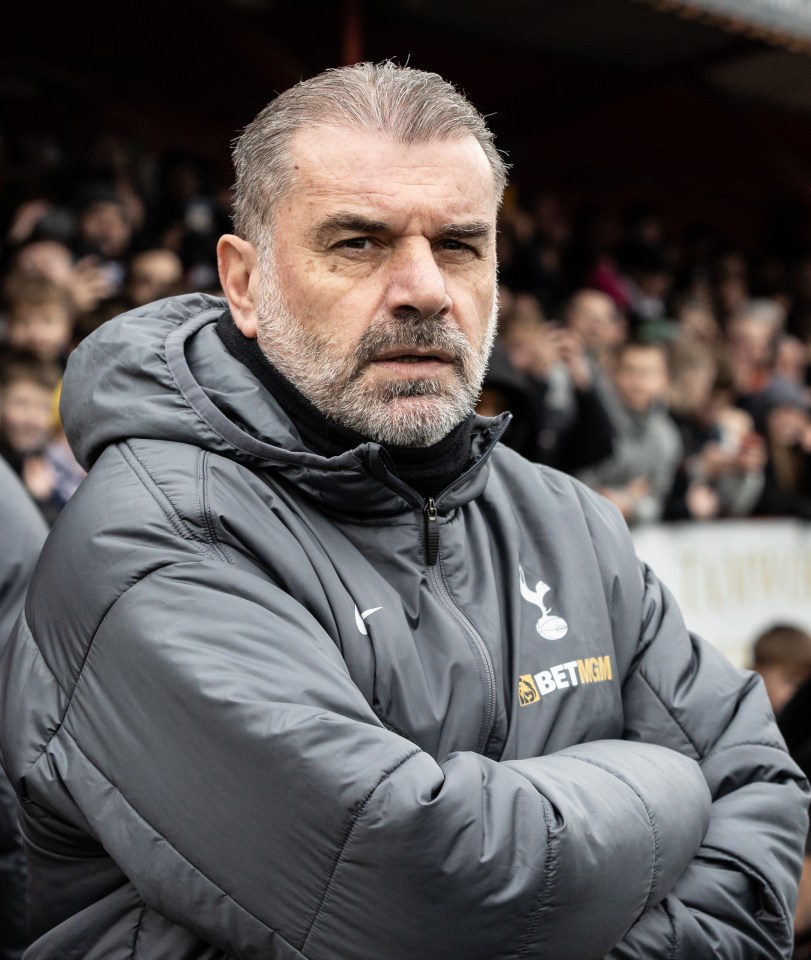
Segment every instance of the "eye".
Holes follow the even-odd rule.
[[[480,256],[479,251],[476,246],[457,239],[449,238],[438,241],[435,249],[441,254],[456,261],[463,260],[471,260]]]
[[[336,249],[342,249],[363,251],[370,250],[374,244],[373,238],[364,236],[348,237],[334,244]]]

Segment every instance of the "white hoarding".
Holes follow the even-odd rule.
[[[641,528],[632,532],[638,555],[649,564],[677,598],[689,628],[714,644],[739,666],[747,665],[752,641],[760,631],[777,622],[789,622],[811,631],[811,525],[785,520],[679,524]]]

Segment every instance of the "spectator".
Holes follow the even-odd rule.
[[[753,645],[753,669],[760,674],[790,753],[807,777],[811,777],[811,633],[796,625],[780,623],[773,626],[758,636]],[[795,959],[811,957],[811,836],[807,839],[795,919]]]
[[[614,376],[615,394],[610,398],[608,411],[614,428],[614,451],[611,456],[595,466],[579,471],[580,478],[616,504],[629,524],[649,522],[660,519],[682,455],[682,446],[678,431],[664,408],[664,403],[669,383],[666,349],[659,343],[642,343],[631,341],[621,346],[618,351]]]
[[[124,291],[129,306],[136,307],[161,299],[167,296],[183,292],[180,288],[183,277],[183,266],[179,257],[171,250],[156,248],[134,254],[131,258],[124,285]]]
[[[19,278],[7,285],[8,310],[6,335],[8,343],[14,350],[29,351],[45,364],[56,363],[64,366],[74,327],[74,310],[69,296],[64,289],[53,282],[40,277]]]
[[[779,715],[801,686],[811,679],[811,634],[796,625],[778,623],[762,632],[753,643],[752,667],[763,679],[769,699],[775,714]]]
[[[756,512],[763,515],[788,516],[811,519],[811,410],[806,390],[781,377],[774,377],[769,384],[753,401],[756,420],[765,436],[768,455],[764,488]]]
[[[101,301],[111,296],[113,292],[108,275],[95,256],[87,256],[75,263],[67,245],[58,241],[48,240],[33,240],[19,249],[13,259],[12,276],[35,276],[49,280],[68,292],[75,309],[81,313],[95,309]]]
[[[52,523],[63,504],[56,490],[56,474],[47,457],[47,449],[56,435],[55,396],[60,374],[58,367],[30,354],[13,354],[6,358],[0,369],[0,454],[21,478],[29,493],[40,508],[48,522]]]
[[[626,286],[630,295],[629,314],[635,324],[662,320],[666,316],[667,310],[666,302],[671,290],[673,279],[672,271],[663,250],[658,247],[640,244],[628,250],[625,257]]]
[[[794,693],[781,710],[778,717],[778,725],[792,757],[807,777],[811,779],[811,679],[807,681]],[[792,960],[807,960],[811,955],[811,832],[806,844],[795,915],[795,949]],[[798,628],[789,627],[783,629],[796,630],[808,639],[809,634]]]
[[[756,431],[751,416],[732,404],[732,377],[727,365],[719,362],[708,348],[698,341],[675,341],[671,348],[671,367],[670,412],[682,437],[683,457],[667,502],[663,518],[673,520],[696,519],[704,520],[727,516],[745,516],[751,512],[763,490],[766,453],[763,440]]]
[[[770,300],[754,300],[748,302],[734,313],[726,328],[738,399],[747,404],[750,398],[764,388],[771,374],[776,340],[783,330],[786,315],[780,305]]]
[[[496,340],[490,358],[481,393],[475,409],[480,416],[493,417],[508,411],[512,414],[512,419],[502,439],[505,444],[530,459],[536,459],[538,450],[538,435],[540,430],[537,388],[525,374],[515,368],[502,342]]]
[[[527,376],[534,400],[535,420],[538,426],[533,452],[527,454],[529,458],[571,473],[608,457],[612,450],[612,426],[604,405],[594,385],[595,374],[579,334],[575,331],[545,321],[537,303],[518,297],[512,311],[501,316],[500,338],[514,367]]]
[[[688,299],[680,307],[677,313],[677,321],[679,329],[679,337],[686,340],[696,340],[712,347],[720,343],[722,335],[721,331],[710,304],[701,299]]]
[[[624,317],[611,297],[597,290],[585,288],[575,292],[565,305],[562,318],[565,326],[577,334],[583,344],[592,367],[592,373],[600,381],[599,372],[606,373],[610,372],[610,363],[616,350],[627,338],[627,326]]]

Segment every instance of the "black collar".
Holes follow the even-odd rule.
[[[296,427],[304,443],[311,451],[326,457],[334,457],[367,442],[369,438],[341,425],[322,413],[292,384],[280,373],[262,352],[256,340],[244,336],[226,310],[217,322],[218,335],[229,352],[249,369],[278,402]],[[385,450],[397,476],[425,498],[436,496],[463,472],[469,461],[473,417],[472,413],[436,444],[419,448],[386,445]]]

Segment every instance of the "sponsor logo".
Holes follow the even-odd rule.
[[[540,694],[532,676],[528,674],[519,677],[518,686],[518,697],[520,706],[525,706],[537,702],[540,698]]]
[[[610,655],[585,658],[560,663],[533,675],[527,674],[518,677],[518,704],[523,707],[538,702],[544,697],[554,692],[582,685],[609,681],[613,679],[613,670]]]
[[[536,623],[536,630],[541,637],[548,640],[556,640],[564,638],[568,631],[568,623],[562,618],[551,613],[551,609],[544,604],[544,600],[551,587],[542,581],[538,581],[534,590],[530,589],[526,581],[523,569],[519,565],[520,592],[523,598],[540,609],[542,615]]]
[[[362,635],[368,635],[368,631],[365,623],[366,619],[376,612],[383,608],[379,606],[360,613],[356,605],[354,610],[356,626]]]

